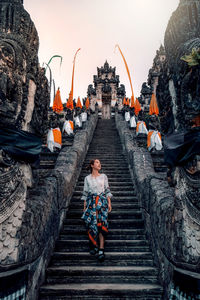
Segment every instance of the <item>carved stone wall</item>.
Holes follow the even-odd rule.
[[[173,87],[175,103],[176,108],[174,109],[175,115],[175,119],[177,119],[177,129],[186,129],[190,128],[192,119],[196,116],[200,114],[200,98],[199,94],[200,78],[199,71],[200,73],[200,64],[191,68],[185,61],[181,60],[181,57],[186,54],[190,54],[193,48],[200,48],[200,4],[198,0],[186,1],[181,0],[177,9],[173,14],[168,24],[165,35],[165,47],[170,77],[173,82]]]
[[[8,128],[12,128],[36,134],[41,137],[46,133],[47,128],[48,108],[50,99],[47,80],[44,74],[44,70],[39,67],[38,56],[39,38],[35,27],[29,15],[25,10],[23,6],[23,1],[6,0],[0,2],[0,105],[0,126],[4,131]],[[27,208],[28,203],[27,194],[27,187],[31,187],[33,183],[32,176],[32,170],[29,164],[15,161],[1,150],[0,157],[0,186],[1,192],[0,199],[2,203],[0,213],[0,225],[2,229],[2,239],[0,243],[0,264],[16,264],[23,260],[20,250],[20,235],[24,235],[24,228],[22,234],[19,234],[19,229],[22,225],[22,217]],[[32,247],[31,243],[26,243],[26,247]],[[33,230],[31,226],[29,230]]]
[[[176,189],[170,187],[165,179],[154,171],[152,159],[150,154],[146,149],[137,146],[132,132],[127,126],[126,122],[120,114],[116,113],[115,119],[117,128],[127,157],[133,180],[136,180],[137,191],[140,201],[140,205],[142,209],[145,222],[146,233],[151,244],[154,255],[154,261],[159,269],[159,278],[165,290],[165,299],[169,299],[170,291],[173,285],[174,271],[191,276],[190,278],[199,278],[200,266],[200,226],[199,203],[199,182],[192,177],[187,178],[184,169],[177,169],[176,179],[178,183]],[[182,177],[180,180],[177,176]]]
[[[1,1],[0,6],[0,85],[1,96],[0,99],[0,121],[3,126],[6,126],[11,124],[21,129],[40,134],[44,134],[46,130],[47,114],[47,108],[49,104],[49,94],[47,82],[43,69],[39,68],[38,57],[39,38],[35,27],[29,15],[23,8],[23,1]]]
[[[199,238],[200,228],[200,211],[198,202],[200,198],[200,176],[198,164],[199,156],[191,158],[191,162],[196,168],[195,174],[190,174],[186,164],[181,167],[176,165],[175,172],[174,181],[176,185],[174,189],[169,187],[167,182],[161,178],[156,178],[157,175],[149,169],[151,165],[150,159],[150,155],[145,153],[146,151],[135,148],[132,150],[132,160],[130,160],[130,166],[133,170],[134,178],[136,178],[138,190],[141,200],[141,204],[144,209],[144,213],[147,231],[150,238],[155,255],[155,259],[160,269],[160,278],[166,288],[166,297],[169,297],[170,289],[174,283],[174,275],[179,276],[182,274],[188,275],[192,281],[199,280],[200,262],[199,258],[200,244]],[[159,118],[161,126],[161,131],[163,135],[171,134],[175,131],[188,132],[194,124],[194,118],[200,117],[200,98],[199,93],[200,81],[200,67],[199,63],[192,67],[186,62],[181,59],[184,55],[190,55],[193,48],[200,49],[200,2],[196,0],[180,0],[178,8],[172,15],[169,21],[165,34],[164,49],[166,57],[159,66],[159,72],[155,72],[158,55],[154,60],[153,68],[149,72],[148,84],[155,89],[159,108]],[[192,130],[199,133],[199,125]],[[120,132],[123,127],[121,123],[118,126]],[[130,152],[126,145],[126,151]]]
[[[27,196],[18,200],[18,205],[12,209],[12,213],[2,221],[0,227],[2,231],[2,236],[0,236],[0,275],[6,277],[11,271],[16,272],[21,268],[28,271],[27,294],[27,299],[36,299],[38,290],[40,285],[44,279],[45,271],[58,236],[61,225],[70,202],[71,197],[83,163],[87,150],[92,139],[98,118],[98,113],[92,114],[86,124],[86,128],[76,133],[72,146],[63,148],[59,154],[54,169],[39,177],[37,175],[41,170],[34,170],[34,181],[31,187],[27,188]]]

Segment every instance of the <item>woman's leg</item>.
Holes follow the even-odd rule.
[[[100,249],[104,249],[104,243],[105,239],[102,233],[99,233],[99,245],[100,243],[99,247]]]
[[[103,262],[105,258],[104,251],[104,243],[105,239],[102,233],[99,233],[99,245],[100,243],[99,251],[98,260],[101,262]]]

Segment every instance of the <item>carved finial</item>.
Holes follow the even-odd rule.
[[[108,69],[109,67],[109,63],[108,65],[107,59],[104,65],[104,69]]]

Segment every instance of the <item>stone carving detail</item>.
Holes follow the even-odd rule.
[[[178,8],[169,21],[165,36],[165,46],[169,69],[170,74],[173,81],[176,101],[177,109],[176,117],[178,122],[177,125],[178,129],[187,129],[191,127],[191,120],[200,114],[200,98],[199,94],[200,78],[200,65],[190,68],[187,63],[181,60],[181,57],[186,54],[190,54],[193,48],[200,48],[200,5],[199,1],[191,0],[193,1],[185,1],[181,0]]]
[[[124,97],[126,96],[125,87],[122,83],[119,87],[120,80],[118,75],[116,75],[116,70],[115,66],[113,69],[106,60],[105,65],[100,68],[97,68],[97,75],[94,75],[94,88],[92,84],[91,83],[88,87],[88,95],[90,99],[91,106],[93,110],[96,103],[98,103],[99,108],[101,108],[103,112],[102,115],[104,115],[104,113],[105,105],[109,106],[114,107],[116,103],[121,104]],[[107,110],[110,111],[110,108]]]
[[[88,89],[87,94],[90,98],[92,94],[93,95],[96,96],[96,92],[95,89],[94,89],[92,84],[91,83],[88,87]]]
[[[117,89],[117,93],[118,97],[124,98],[126,96],[125,85],[121,84],[120,83],[120,87]]]
[[[0,5],[0,17],[1,21],[0,26],[0,102],[0,123],[5,126],[11,124],[20,129],[24,129],[31,132],[36,132],[39,130],[45,133],[45,122],[39,121],[39,113],[43,120],[47,120],[47,107],[49,99],[48,88],[44,72],[39,66],[37,54],[38,53],[39,41],[36,29],[28,14],[24,9],[21,1],[4,1]]]
[[[0,129],[12,128],[36,134],[42,138],[45,134],[47,130],[48,114],[48,109],[50,98],[47,80],[44,74],[44,70],[39,67],[38,56],[39,38],[35,27],[29,15],[24,9],[22,0],[3,0],[0,4]],[[2,231],[2,236],[0,233],[0,256],[1,266],[5,265],[21,263],[29,259],[28,257],[21,257],[19,249],[19,242],[24,243],[25,234],[22,234],[22,225],[26,214],[30,207],[30,203],[27,199],[27,187],[31,187],[33,183],[32,176],[32,169],[28,164],[16,161],[1,149],[0,152],[0,200],[1,204],[0,213],[0,228]],[[30,237],[35,229],[31,225],[29,220],[25,225],[31,228],[26,231]],[[32,211],[33,215],[37,212],[37,207],[33,206]],[[27,243],[27,247],[31,246]]]

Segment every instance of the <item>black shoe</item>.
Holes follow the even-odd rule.
[[[99,262],[103,262],[105,259],[104,249],[99,249],[98,258]]]
[[[90,252],[91,255],[96,255],[98,252],[98,248],[94,247],[96,248],[91,249]]]

